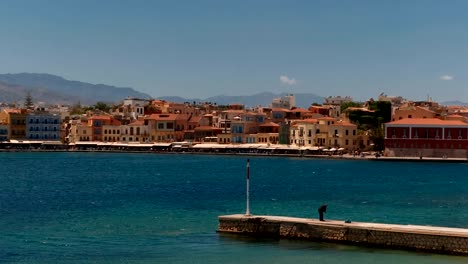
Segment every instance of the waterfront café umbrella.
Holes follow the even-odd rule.
[[[337,150],[336,148],[331,148],[329,151],[333,152]]]
[[[226,148],[226,145],[220,144],[205,144],[201,143],[203,144],[197,144],[192,147],[192,148],[199,149],[219,149]]]

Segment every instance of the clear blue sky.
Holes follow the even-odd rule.
[[[309,92],[324,96],[333,95],[349,95],[358,100],[364,100],[384,92],[389,95],[399,95],[415,100],[425,99],[429,96],[438,101],[457,99],[468,102],[468,1],[394,0],[381,1],[375,0],[267,1],[211,1],[79,0],[0,0],[0,73],[34,72],[56,74],[72,80],[132,87],[155,97],[170,95],[205,98],[214,95],[248,95],[264,91],[302,93]]]

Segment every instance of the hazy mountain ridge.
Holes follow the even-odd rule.
[[[271,105],[274,98],[278,98],[287,95],[287,93],[283,93],[277,94],[269,92],[263,92],[256,94],[252,95],[236,96],[232,96],[220,95],[211,97],[204,99],[185,98],[176,96],[166,96],[158,97],[158,99],[174,102],[180,102],[178,103],[189,102],[210,102],[215,103],[219,105],[240,104],[244,105],[248,107],[252,107],[259,106],[267,107]],[[324,98],[320,96],[310,93],[301,93],[299,94],[294,94],[296,99],[296,106],[300,107],[307,108],[313,103],[323,103]]]
[[[453,101],[447,101],[440,103],[441,105],[450,106],[468,106],[468,103],[459,101],[457,100]]]
[[[48,74],[26,73],[20,73],[16,74],[0,74],[0,80],[3,84],[3,91],[0,95],[0,101],[10,102],[15,101],[23,101],[28,90],[35,101],[45,101],[48,103],[60,103],[73,104],[79,101],[83,104],[93,104],[99,101],[110,102],[116,103],[128,97],[145,98],[152,98],[148,94],[142,93],[128,87],[119,87],[102,84],[93,84],[65,79],[59,76]],[[45,100],[41,99],[41,95],[46,95]]]
[[[33,99],[36,103],[40,102],[60,104],[68,104],[75,103],[79,101],[79,99],[73,96],[41,88],[31,89],[23,86],[5,83],[0,81],[0,102],[4,102],[21,104],[23,103],[28,92],[30,93]]]

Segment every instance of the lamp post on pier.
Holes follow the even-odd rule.
[[[249,189],[250,171],[250,161],[251,160],[247,159],[246,172],[246,211],[245,215],[248,216],[252,215],[250,213]]]

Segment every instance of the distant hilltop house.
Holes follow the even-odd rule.
[[[325,100],[324,104],[329,105],[341,105],[345,103],[352,102],[354,102],[353,101],[352,97],[348,96],[343,97],[341,96],[328,96],[330,97],[326,97]]]
[[[288,94],[288,95],[278,98],[273,99],[272,104],[272,108],[278,108],[291,109],[295,107],[296,107],[296,103],[295,96],[292,94]]]

